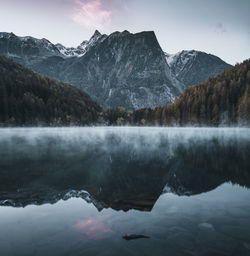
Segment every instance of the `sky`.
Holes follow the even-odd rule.
[[[115,31],[122,31],[127,30],[133,33],[152,30],[154,31],[163,50],[169,53],[174,53],[184,50],[190,50],[195,49],[216,55],[231,64],[241,62],[250,57],[250,0],[0,0],[0,32],[12,32],[19,36],[32,36],[38,38],[45,38],[49,40],[53,43],[61,43],[66,46],[77,46],[84,40],[88,40],[97,28],[102,33],[110,34]]]

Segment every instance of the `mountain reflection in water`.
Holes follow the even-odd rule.
[[[155,203],[162,193],[170,192],[179,195],[193,195],[212,190],[226,182],[231,182],[250,188],[250,129],[208,128],[26,128],[14,129],[1,129],[0,142],[0,205],[22,207],[31,204],[55,203],[61,199],[65,200],[74,197],[80,197],[93,204],[100,211],[104,208],[127,211],[133,209],[144,211],[151,211]]]

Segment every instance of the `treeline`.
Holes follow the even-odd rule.
[[[53,80],[37,74],[12,61],[0,56],[0,125],[11,125],[15,126],[32,125],[51,125],[55,126],[62,125],[88,125],[96,123],[101,109],[87,94],[73,86]]]
[[[204,82],[195,86],[189,87],[183,93],[173,104],[163,107],[159,107],[152,109],[142,109],[132,112],[127,112],[122,108],[110,110],[106,110],[105,114],[110,125],[148,125],[152,126],[156,125],[167,126],[204,126],[213,126],[226,125],[226,126],[241,125],[250,126],[250,60],[246,60],[242,64],[238,64],[230,69],[225,71],[220,75],[210,78]]]

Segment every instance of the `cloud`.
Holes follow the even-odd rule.
[[[75,6],[72,14],[71,15],[72,20],[79,24],[88,28],[94,28],[101,29],[106,26],[108,26],[111,22],[111,17],[113,13],[114,12],[110,9],[105,8],[104,3],[100,0],[75,0]]]

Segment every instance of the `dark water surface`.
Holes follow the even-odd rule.
[[[24,128],[0,129],[0,255],[33,255],[183,255],[250,255],[250,129],[240,128],[103,128]],[[131,234],[149,237],[126,241],[122,236]]]

